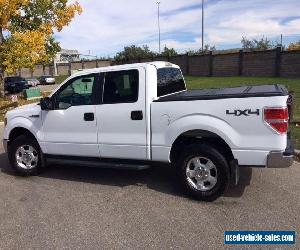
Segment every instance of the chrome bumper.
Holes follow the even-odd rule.
[[[267,167],[270,168],[285,168],[289,167],[293,164],[294,158],[294,148],[292,142],[289,140],[288,139],[287,148],[285,151],[272,151],[268,154],[267,159]]]
[[[7,151],[8,140],[7,139],[3,139],[3,146],[6,153]]]

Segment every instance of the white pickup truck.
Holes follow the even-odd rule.
[[[48,163],[58,162],[85,165],[98,165],[116,167],[144,167],[156,163],[170,165],[175,168],[186,191],[197,199],[204,200],[213,200],[220,196],[229,184],[238,182],[238,167],[243,166],[251,166],[273,168],[289,167],[293,161],[293,149],[287,135],[289,114],[287,105],[288,93],[287,89],[280,85],[252,86],[221,89],[213,89],[187,90],[180,68],[176,65],[166,62],[152,62],[91,69],[79,72],[65,80],[49,97],[42,99],[40,103],[23,106],[8,112],[5,117],[4,146],[8,154],[11,166],[17,174],[26,175],[35,174]]]

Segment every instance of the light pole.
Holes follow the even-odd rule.
[[[159,37],[159,55],[161,52],[161,38],[160,23],[160,3],[162,2],[157,2],[158,8],[158,23]]]
[[[202,52],[203,54],[204,46],[204,0],[202,0]]]

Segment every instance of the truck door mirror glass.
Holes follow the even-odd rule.
[[[44,110],[53,110],[54,108],[54,103],[52,99],[48,97],[44,97],[46,98],[42,98],[40,101],[41,109]]]

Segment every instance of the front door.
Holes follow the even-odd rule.
[[[65,84],[54,94],[55,110],[43,111],[42,116],[43,121],[42,130],[42,139],[41,146],[45,154],[59,155],[82,156],[99,157],[99,151],[97,141],[97,133],[96,110],[97,98],[99,79],[99,74],[90,74],[76,77],[70,80]]]
[[[147,140],[146,125],[145,102],[145,71],[144,67],[139,69],[125,70],[109,72],[104,73],[102,100],[102,105],[97,106],[96,110],[98,126],[98,138],[100,154],[102,158],[138,159],[147,160]]]

